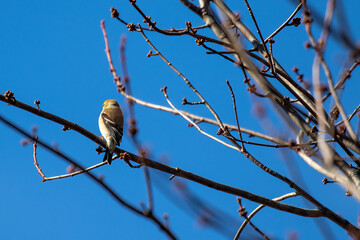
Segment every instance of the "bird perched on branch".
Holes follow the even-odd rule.
[[[106,100],[103,104],[102,112],[100,113],[99,120],[99,128],[102,135],[106,141],[106,150],[105,155],[103,159],[104,163],[106,160],[110,166],[111,164],[112,158],[114,150],[119,145],[122,140],[123,132],[123,115],[119,105],[115,100]]]

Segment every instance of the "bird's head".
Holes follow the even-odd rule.
[[[111,107],[112,106],[119,107],[119,105],[116,100],[106,100],[103,104],[103,108]]]

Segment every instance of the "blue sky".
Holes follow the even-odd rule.
[[[185,97],[190,101],[199,101],[183,81],[158,57],[146,58],[149,47],[140,34],[130,32],[118,21],[110,17],[109,9],[115,6],[126,21],[135,23],[142,22],[141,16],[125,1],[0,1],[1,30],[0,43],[0,90],[3,94],[8,90],[14,91],[16,99],[31,105],[36,100],[40,100],[42,109],[74,122],[99,135],[97,121],[104,99],[117,99],[127,115],[124,98],[116,92],[104,50],[104,42],[99,21],[105,20],[114,63],[121,75],[118,49],[121,36],[127,36],[127,61],[133,92],[136,97],[157,104],[168,106],[160,88],[167,86],[170,98],[177,108],[207,117],[212,115],[202,106],[183,106],[181,98]],[[0,146],[0,157],[3,163],[0,173],[0,188],[3,193],[0,198],[0,239],[64,239],[166,239],[165,235],[152,223],[130,212],[121,206],[85,176],[81,176],[43,183],[33,165],[32,146],[20,146],[19,142],[24,137],[0,124],[3,142]],[[238,153],[207,138],[192,128],[186,127],[187,122],[179,116],[135,105],[139,129],[139,139],[151,151],[153,160],[169,159],[171,166],[179,167],[210,179],[241,188],[269,198],[277,197],[291,191],[285,184],[267,175]],[[254,113],[254,104],[259,101],[247,93],[240,70],[217,56],[209,55],[189,37],[168,37],[148,32],[149,37],[158,48],[196,87],[220,115],[224,122],[235,124],[231,100],[225,80],[230,80],[236,94],[239,111],[240,126],[262,132],[276,132],[287,138],[291,137],[269,104],[265,104],[267,115],[273,121],[271,129],[263,129]],[[343,188],[334,184],[325,185],[321,183],[322,176],[310,168],[291,152],[285,161],[278,150],[249,146],[248,150],[265,164],[279,172],[296,180],[287,170],[286,164],[299,169],[311,193],[320,201],[355,224],[359,213],[359,206],[356,200],[345,196]],[[96,145],[73,131],[62,132],[62,126],[3,103],[0,107],[0,113],[29,131],[32,126],[38,126],[38,136],[49,143],[58,145],[61,150],[85,166],[90,166],[103,160],[95,151]],[[201,226],[195,216],[187,211],[185,203],[180,203],[181,208],[165,195],[163,191],[173,191],[174,186],[167,181],[169,176],[155,171],[150,171],[155,181],[155,213],[160,217],[165,213],[169,214],[171,228],[180,239],[225,239],[229,238],[206,226]],[[289,73],[296,64],[307,80],[311,79],[313,51],[303,49],[303,43],[307,40],[303,24],[296,28],[287,28],[275,38],[274,53],[278,60]],[[253,219],[256,225],[274,239],[285,239],[290,232],[296,231],[300,239],[320,239],[321,235],[313,220],[284,213],[270,209],[266,209]],[[116,161],[110,166],[105,166],[93,172],[105,175],[105,180],[125,199],[139,206],[140,202],[147,203],[143,172],[138,169],[132,169],[122,162]],[[191,21],[193,26],[202,25],[202,20],[190,12],[178,1],[138,1],[139,6],[158,23],[159,28],[184,28],[186,21]],[[269,36],[296,8],[290,1],[249,1],[265,36]],[[200,198],[231,216],[232,236],[242,221],[237,212],[238,207],[236,197],[185,181],[187,187]],[[38,157],[41,167],[48,176],[63,174],[68,165],[39,146]],[[330,39],[327,57],[336,80],[339,76],[348,51],[339,45],[334,39]],[[351,89],[359,89],[358,74],[355,70],[342,95],[348,114],[359,104],[359,99]],[[360,22],[356,21],[360,2],[350,0],[345,8],[354,39],[360,39]],[[244,3],[229,4],[239,12],[244,22],[254,29]],[[346,232],[334,224],[326,221],[337,239],[346,239]],[[125,136],[121,148],[134,153],[136,149]],[[204,129],[215,136],[217,128],[203,124]],[[242,200],[249,213],[257,204]],[[305,206],[300,199],[291,199],[288,203]],[[244,236],[251,239],[255,234],[249,227]],[[324,4],[319,1],[317,7],[322,15]],[[326,103],[329,110],[332,103]]]

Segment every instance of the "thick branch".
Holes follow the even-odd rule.
[[[114,153],[121,154],[127,154],[130,160],[149,167],[180,177],[196,182],[205,186],[237,196],[240,196],[255,202],[261,203],[279,210],[289,212],[297,215],[309,217],[319,217],[323,216],[322,211],[317,209],[304,209],[276,202],[271,200],[251,193],[246,191],[213,181],[189,172],[150,160],[150,159],[141,157],[118,148],[116,148]],[[27,111],[34,113],[39,116],[43,117],[68,127],[72,126],[72,129],[88,138],[94,142],[104,147],[106,146],[105,141],[89,131],[69,121],[51,114],[27,105]],[[62,157],[71,163],[77,166],[84,171],[84,168],[73,161],[66,156],[54,150],[56,154]],[[97,180],[99,180],[89,172],[84,172]],[[19,101],[13,100],[13,103],[19,104]],[[33,139],[31,135],[25,135],[30,138]],[[36,111],[41,111],[41,114],[37,114]],[[101,184],[105,184],[101,180]],[[50,151],[53,151],[50,146]],[[42,145],[40,141],[37,142]],[[22,105],[26,105],[26,104],[21,103]],[[66,124],[70,123],[70,125]],[[27,133],[21,132],[25,134]]]

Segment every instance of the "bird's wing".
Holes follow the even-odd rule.
[[[116,141],[117,145],[119,145],[121,141],[123,134],[123,127],[118,125],[118,124],[113,121],[106,113],[102,113],[101,116],[102,119],[106,128],[108,129],[110,133],[114,138]]]

